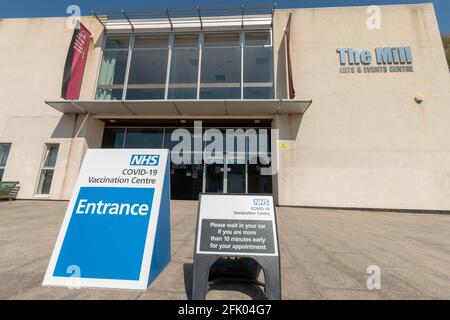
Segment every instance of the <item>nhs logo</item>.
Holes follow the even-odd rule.
[[[133,166],[158,166],[160,157],[159,155],[139,154],[133,154],[131,157],[130,165]]]
[[[267,199],[253,199],[253,205],[260,206],[269,206],[269,200]]]

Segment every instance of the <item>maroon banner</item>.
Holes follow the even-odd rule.
[[[289,99],[294,99],[296,94],[295,91],[293,82],[292,67],[291,57],[290,50],[290,36],[291,20],[291,16],[292,14],[290,13],[287,24],[285,30],[285,35],[284,33],[285,41],[286,54],[287,62],[288,86],[288,95]]]
[[[61,95],[63,99],[72,100],[80,99],[79,98],[83,76],[89,50],[91,33],[80,22],[76,29],[75,29],[67,56],[64,72]]]

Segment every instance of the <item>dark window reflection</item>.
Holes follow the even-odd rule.
[[[261,169],[270,167],[270,164],[266,165],[260,163],[256,164],[248,164],[248,193],[272,193],[272,175],[261,175]]]
[[[125,129],[123,128],[108,128],[104,130],[104,134],[103,139],[102,148],[123,148]]]
[[[203,182],[203,164],[193,165],[186,165],[184,164],[178,165],[171,163],[171,198],[179,200],[198,200],[198,195],[202,192]]]
[[[127,132],[125,144],[125,148],[162,148],[163,138],[163,129],[134,128],[128,128]]]

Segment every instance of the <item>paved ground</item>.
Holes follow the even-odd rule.
[[[284,299],[450,299],[450,215],[379,212],[293,208],[278,208],[278,215],[282,271],[282,291]],[[0,202],[0,298],[5,299],[185,299],[191,296],[191,273],[197,202],[172,201],[172,262],[147,291],[143,292],[117,290],[45,288],[40,285],[68,202],[48,202],[16,201],[12,202]],[[257,288],[237,287],[229,285],[216,288],[208,293],[207,299],[238,299],[261,298],[261,292]],[[381,290],[368,290],[366,286],[366,270],[369,265],[378,265],[381,269]]]

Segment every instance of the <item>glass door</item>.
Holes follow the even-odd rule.
[[[187,164],[189,165],[181,164],[171,164],[171,191],[172,197],[178,200],[198,200],[198,194],[202,192],[203,180],[203,164]]]
[[[225,193],[224,186],[225,186],[224,181],[224,163],[222,155],[221,157],[209,158],[205,163],[204,178],[205,176],[204,187],[204,192],[217,193]]]
[[[234,157],[227,155],[217,158],[210,158],[208,162],[205,163],[204,188],[204,192],[217,193],[246,193],[246,167],[245,154],[234,156]]]
[[[226,159],[225,181],[226,187],[226,193],[246,193],[246,167],[245,154],[239,154],[234,156],[227,154]]]

